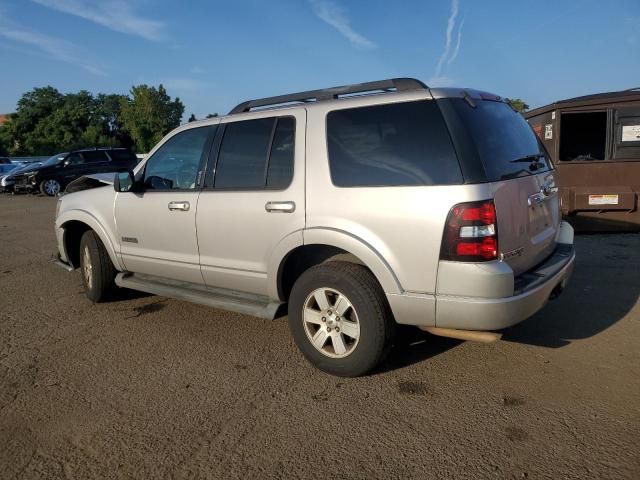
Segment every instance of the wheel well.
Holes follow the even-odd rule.
[[[360,264],[366,266],[358,257],[342,249],[328,245],[319,245],[307,245],[298,247],[291,251],[281,263],[278,273],[278,292],[281,299],[288,301],[291,290],[297,279],[308,269],[316,265],[330,261],[342,261]]]
[[[69,221],[64,224],[63,227],[65,231],[64,236],[64,246],[69,262],[76,268],[78,268],[80,264],[80,242],[83,234],[87,231],[92,229],[86,224],[79,221]]]

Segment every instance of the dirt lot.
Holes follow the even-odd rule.
[[[316,371],[305,362],[293,344],[284,319],[270,322],[159,297],[124,292],[111,304],[91,305],[84,297],[79,272],[69,273],[48,262],[56,247],[52,225],[56,200],[39,197],[0,196],[0,478],[446,478],[640,478],[640,352],[640,235],[594,235],[577,237],[578,261],[570,287],[539,314],[507,332],[503,341],[490,345],[457,342],[425,335],[411,329],[402,330],[397,348],[383,369],[366,378],[338,379]]]

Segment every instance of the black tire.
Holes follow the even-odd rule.
[[[86,297],[94,303],[99,303],[104,301],[108,298],[114,287],[114,281],[117,272],[105,248],[97,234],[93,230],[88,230],[83,234],[80,244],[80,266]],[[91,269],[87,269],[87,255],[87,251]]]
[[[363,375],[370,371],[383,361],[391,346],[395,329],[395,322],[383,291],[372,272],[362,265],[345,262],[328,262],[313,267],[304,272],[294,284],[289,300],[289,326],[295,342],[308,361],[317,368],[327,373],[345,377],[354,377]],[[333,289],[346,296],[356,312],[360,327],[359,338],[350,354],[341,358],[332,358],[321,352],[313,345],[307,333],[303,319],[303,308],[313,292],[321,288]]]

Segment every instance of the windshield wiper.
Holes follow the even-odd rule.
[[[545,156],[543,153],[537,153],[535,154],[527,155],[510,161],[510,163],[529,163],[529,169],[534,171],[545,166],[542,162],[537,161]]]
[[[545,156],[544,155],[543,153],[537,153],[535,154],[527,155],[510,161],[510,163],[537,163],[537,160]]]

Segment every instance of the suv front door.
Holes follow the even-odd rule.
[[[115,216],[123,263],[128,271],[179,280],[197,284],[204,284],[200,271],[195,219],[200,187],[199,182],[216,126],[205,126],[180,131],[168,139],[152,154],[136,177],[142,184],[142,191],[116,194]]]
[[[198,206],[197,221],[198,240],[202,273],[207,286],[220,287],[263,295],[268,294],[267,272],[270,259],[278,244],[286,238],[293,243],[302,244],[302,233],[305,223],[305,143],[306,111],[301,108],[284,111],[276,117],[272,112],[264,112],[261,117],[238,121],[232,116],[223,119],[216,136],[207,174],[207,184],[201,195]]]

